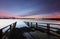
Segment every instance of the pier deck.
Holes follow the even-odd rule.
[[[57,37],[56,36],[48,35],[46,34],[48,33],[41,32],[38,30],[34,30],[34,29],[29,27],[29,26],[24,23],[26,22],[23,22],[23,25],[21,24],[18,25],[23,26],[25,27],[17,27],[18,23],[16,26],[15,30],[12,31],[9,36],[10,39],[20,39],[18,38],[23,39],[57,39]]]
[[[11,32],[8,36],[10,36],[7,38],[12,39],[57,39],[57,37],[50,35],[45,34],[47,33],[43,33],[39,31],[33,31],[26,27],[22,28],[19,28],[21,29],[17,28]]]
[[[3,34],[1,30],[0,31],[0,39],[58,39],[60,39],[55,36],[51,35],[46,35],[48,34],[43,32],[44,29],[41,28],[41,31],[40,28],[38,29],[31,27],[31,26],[35,26],[30,24],[30,26],[28,26],[29,25],[25,22],[21,21],[22,22],[15,22],[11,24],[13,25],[9,25],[10,27],[6,32],[4,36],[2,36]],[[6,28],[5,26],[3,29]],[[20,23],[20,24],[19,25],[19,23]],[[13,27],[12,28],[12,26],[13,26]],[[19,26],[21,27],[18,27]],[[7,33],[7,31],[8,31],[8,32]],[[48,32],[49,32],[49,31],[48,30]],[[2,38],[2,37],[3,37],[4,38]]]

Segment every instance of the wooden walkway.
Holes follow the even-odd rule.
[[[46,33],[45,37],[47,35],[49,36],[46,38],[50,37],[52,39],[51,36],[54,37],[54,36],[58,38],[55,39],[59,38],[57,39],[60,39],[60,28],[52,27],[49,26],[52,25],[60,25],[60,24],[55,24],[47,23],[43,23],[33,22],[27,21],[29,22],[24,22],[31,28],[37,30],[44,33]],[[50,30],[53,29],[54,29],[58,31]],[[46,25],[41,25],[41,24],[45,24]],[[40,24],[40,25],[39,26],[39,24]],[[42,33],[40,35],[42,34],[43,35]]]
[[[40,27],[39,30],[35,30],[35,29],[30,27],[28,25],[26,26],[25,25],[19,24],[21,26],[21,25],[25,27],[21,27],[21,28],[20,27],[16,27],[14,30],[12,30],[12,32],[9,35],[8,39],[19,39],[20,38],[20,39],[57,39],[57,37],[56,36],[52,36],[52,35],[47,35],[48,34],[43,32],[43,29],[40,30]],[[25,23],[23,22],[25,24]],[[31,26],[32,26],[32,25]],[[28,27],[27,26],[28,26]]]
[[[8,27],[9,26],[7,26],[0,30],[0,39],[60,39],[57,37],[52,35],[45,33],[45,29],[39,28],[38,29],[36,28],[37,26],[35,26],[38,25],[36,22],[36,25],[34,25],[33,26],[31,22],[30,26],[29,23],[25,22],[21,22],[23,21],[19,22],[15,22],[10,25],[9,24],[10,28],[3,34],[2,30]],[[51,31],[49,31],[50,29],[49,28],[51,27],[47,27],[48,29],[48,33]],[[36,27],[32,27],[34,26]],[[20,23],[20,24],[19,25],[19,23]],[[49,25],[48,24],[48,26],[49,26]]]
[[[33,31],[30,29],[26,27],[22,27],[24,28],[19,28],[21,29],[17,28],[13,30],[12,31],[7,37],[9,38],[7,39],[58,39],[54,36],[48,35],[45,33],[43,33],[39,31]]]

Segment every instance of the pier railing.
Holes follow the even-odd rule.
[[[60,39],[60,28],[52,27],[50,26],[53,25],[59,25],[60,27],[60,24],[55,24],[49,23],[45,23],[33,22],[24,22],[30,27],[36,28],[35,29],[40,31],[41,30],[43,29],[44,32],[47,33],[48,36],[49,34],[55,36],[59,38],[57,39]],[[58,31],[51,30],[54,29]],[[45,24],[46,25],[41,25],[41,24]],[[45,28],[44,29],[44,27],[45,27]]]
[[[17,22],[13,22],[15,23],[10,24],[5,27],[4,26],[1,30],[0,28],[0,39],[6,39],[7,37],[8,32],[12,32],[10,31],[15,28]],[[6,30],[4,32],[3,31],[5,28]],[[6,28],[7,28],[8,29],[6,29]]]

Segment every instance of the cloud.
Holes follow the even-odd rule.
[[[54,14],[54,12],[60,12],[60,0],[27,0],[29,1],[25,0],[22,0],[18,1],[20,0],[13,1],[15,0],[6,1],[2,1],[0,0],[0,12],[2,9],[2,12],[9,12],[9,14],[13,14],[16,15],[14,14],[21,15],[34,15],[47,14]]]

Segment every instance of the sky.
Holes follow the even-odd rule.
[[[60,14],[60,0],[0,0],[0,15],[1,13],[6,14],[19,15],[19,16],[22,15],[26,16],[37,15],[44,15],[42,16],[47,15],[49,15]]]

